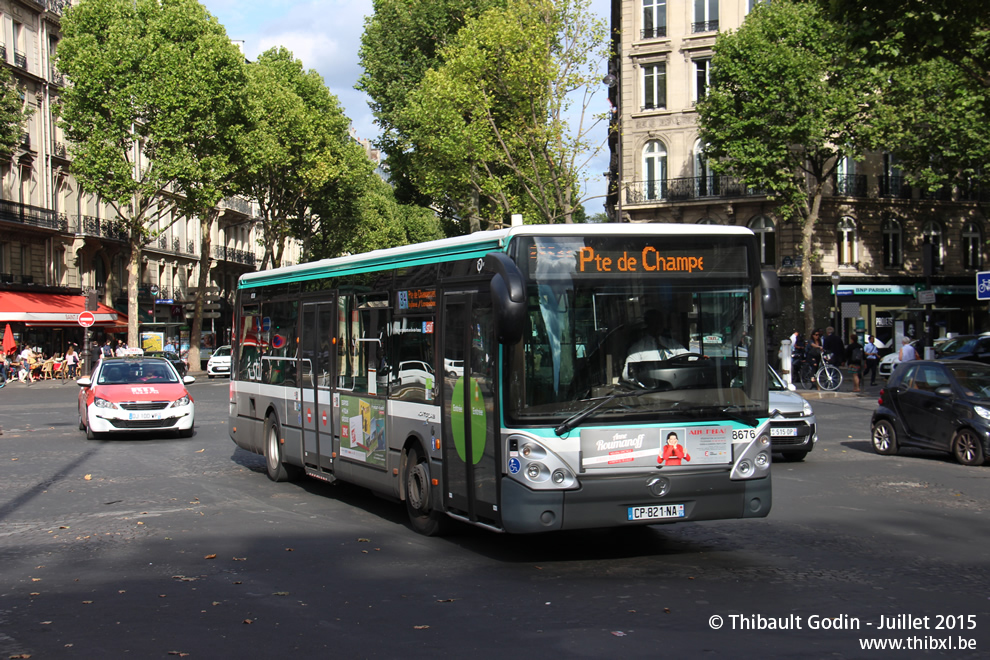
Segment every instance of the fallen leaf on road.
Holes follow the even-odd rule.
[[[246,561],[247,558],[245,557],[233,557],[233,560],[236,561]]]
[[[90,600],[85,600],[81,602],[84,604],[93,604],[94,601]]]
[[[279,592],[275,592],[271,595],[278,596],[288,596],[290,592],[285,591],[281,591]]]
[[[204,559],[214,559],[218,556],[215,554],[209,554],[204,557]]]
[[[414,629],[420,630],[423,629],[427,629],[431,627],[428,625],[417,625],[413,627],[415,628]]]
[[[611,634],[618,637],[627,636],[625,635],[627,634],[622,631],[612,631]]]
[[[365,538],[358,538],[357,541],[360,542],[370,542],[369,539]]]
[[[205,447],[204,449],[197,450],[195,453],[203,453],[205,451]]]
[[[254,621],[250,619],[246,619],[242,621],[242,623],[247,624],[252,624]]]
[[[92,475],[90,474],[86,474],[83,479],[88,481],[92,479]]]

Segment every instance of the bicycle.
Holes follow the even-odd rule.
[[[827,391],[835,391],[842,385],[843,377],[840,369],[831,363],[831,354],[826,354],[817,368],[808,359],[802,360],[797,371],[802,386],[806,389],[813,389],[816,384],[821,389]]]

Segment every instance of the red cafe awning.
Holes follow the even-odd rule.
[[[69,295],[44,293],[0,291],[0,322],[13,322],[24,323],[30,326],[69,326],[77,324],[78,315],[85,310],[85,297],[81,295]],[[126,317],[110,307],[100,304],[94,314],[96,327],[116,326],[119,320],[126,323]]]

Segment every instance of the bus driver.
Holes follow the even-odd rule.
[[[623,370],[623,380],[636,380],[634,373],[630,371],[630,363],[655,362],[666,360],[676,355],[688,352],[685,347],[670,336],[668,331],[664,332],[662,326],[662,316],[660,311],[656,309],[649,309],[644,316],[647,333],[630,346]]]

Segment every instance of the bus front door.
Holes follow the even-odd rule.
[[[331,387],[334,379],[335,355],[336,302],[303,303],[302,324],[300,335],[302,361],[299,367],[303,463],[307,471],[315,474],[332,472],[333,431]]]
[[[496,394],[498,347],[493,334],[492,309],[489,294],[478,291],[445,293],[443,300],[442,354],[443,358],[443,440],[442,447],[445,506],[447,510],[476,522],[501,527],[498,506],[498,483],[500,459]]]

